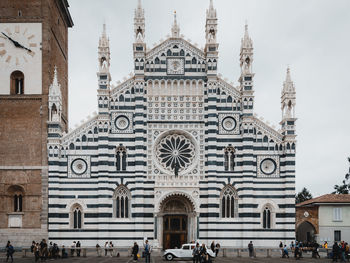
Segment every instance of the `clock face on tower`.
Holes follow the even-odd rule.
[[[9,80],[12,72],[19,71],[24,74],[25,88],[25,93],[30,94],[41,94],[42,56],[41,48],[42,36],[42,27],[41,23],[0,23],[0,82],[5,84],[0,87],[0,94],[8,94]]]

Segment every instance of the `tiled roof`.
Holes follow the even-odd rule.
[[[306,205],[316,204],[323,203],[349,203],[350,205],[350,194],[326,194],[321,196],[320,196],[303,202],[295,205],[298,207]]]

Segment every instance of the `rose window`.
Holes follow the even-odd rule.
[[[156,147],[156,155],[159,162],[164,169],[174,172],[176,165],[179,172],[183,171],[191,165],[193,160],[195,157],[195,147],[193,143],[187,138],[183,135],[175,134],[171,134],[166,136],[162,139],[160,141]]]

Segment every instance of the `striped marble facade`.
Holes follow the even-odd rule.
[[[62,133],[59,118],[52,117],[48,123],[49,131],[48,149],[49,155],[49,239],[59,244],[70,245],[73,240],[80,240],[83,246],[103,245],[107,241],[113,241],[116,246],[129,247],[135,241],[141,242],[147,237],[153,246],[161,248],[165,246],[165,216],[173,214],[185,215],[187,224],[184,228],[185,241],[198,240],[208,243],[215,240],[225,247],[245,247],[251,239],[256,246],[276,246],[281,241],[289,242],[295,239],[295,155],[296,151],[294,110],[295,104],[295,89],[288,70],[282,93],[282,128],[278,131],[254,115],[254,92],[251,66],[253,59],[253,46],[247,30],[243,39],[240,56],[242,71],[239,86],[233,86],[217,74],[218,48],[216,41],[216,11],[211,4],[207,12],[206,43],[204,50],[197,48],[179,34],[179,28],[175,17],[171,36],[154,48],[147,50],[144,41],[144,12],[140,3],[135,12],[134,75],[121,83],[112,86],[109,70],[110,62],[109,41],[104,30],[99,42],[98,103],[98,113],[80,126],[67,134]],[[50,108],[54,104],[57,98],[50,96]],[[53,85],[60,86],[55,80]]]

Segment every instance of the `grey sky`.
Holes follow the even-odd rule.
[[[278,127],[281,116],[280,103],[280,96],[287,65],[290,65],[292,78],[296,85],[297,97],[297,191],[305,186],[310,189],[314,196],[332,192],[334,183],[341,183],[347,168],[347,156],[350,156],[350,124],[349,120],[350,106],[349,64],[350,58],[350,1],[344,0],[331,1],[309,0],[272,1],[222,0],[214,0],[214,6],[218,12],[219,72],[237,85],[240,72],[239,65],[239,49],[246,19],[249,26],[249,32],[254,44],[254,58],[253,67],[255,74],[255,112]],[[112,84],[120,81],[132,71],[133,16],[137,1],[107,0],[70,0],[70,9],[75,25],[69,32],[69,121],[72,128],[87,116],[97,110],[96,90],[97,86],[97,46],[103,23],[107,23],[107,32],[110,39]],[[170,33],[174,10],[176,10],[181,33],[201,47],[205,42],[204,28],[206,11],[210,0],[142,0],[146,19],[146,41],[149,49]]]

